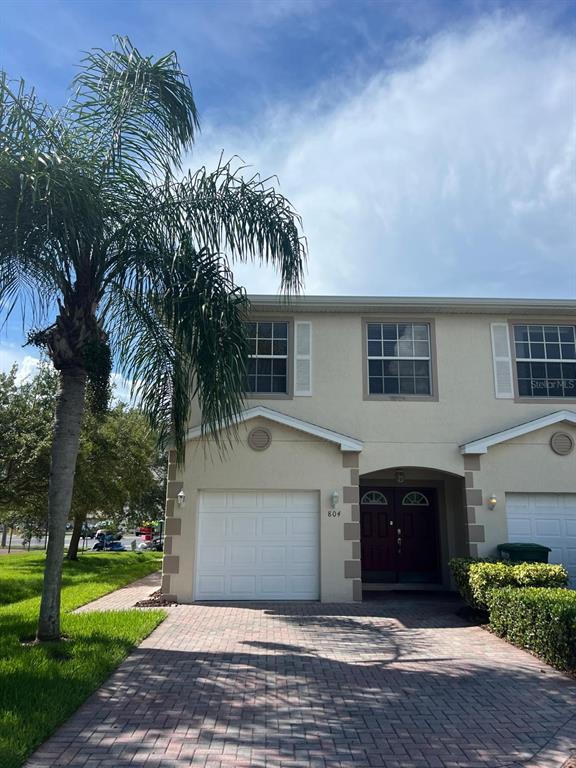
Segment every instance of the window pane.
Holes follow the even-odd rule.
[[[382,342],[379,340],[374,341],[369,339],[368,344],[368,355],[371,356],[378,356],[378,357],[382,355]]]
[[[398,333],[397,326],[390,324],[383,324],[382,327],[382,335],[383,339],[394,340],[398,339]]]
[[[397,354],[398,341],[384,341],[383,346],[383,355],[386,357],[396,357],[398,353]]]
[[[369,376],[372,377],[378,376],[378,377],[382,376],[383,366],[383,362],[379,360],[369,360],[368,364]]]
[[[376,340],[381,339],[382,335],[382,328],[380,324],[375,324],[369,323],[367,326],[367,338],[371,340]]]
[[[399,357],[410,357],[414,356],[413,342],[410,340],[404,340],[400,339],[398,343],[398,353],[397,353]]]
[[[384,375],[389,376],[398,376],[398,371],[399,361],[388,361],[384,363]]]
[[[400,394],[415,394],[415,387],[413,378],[400,378]]]
[[[255,355],[256,353],[256,340],[254,339],[249,339],[248,342],[248,354],[251,355]]]
[[[532,392],[531,391],[531,383],[529,379],[519,379],[518,382],[519,396],[531,396]]]
[[[385,394],[399,394],[399,381],[397,377],[392,378],[386,377],[384,380],[384,390]]]
[[[528,341],[528,327],[525,325],[515,325],[514,328],[514,335],[515,341],[524,342]]]
[[[272,323],[268,322],[258,322],[258,334],[259,338],[263,338],[272,339]]]
[[[413,326],[410,324],[398,324],[398,338],[400,339],[404,338],[405,339],[413,339]]]
[[[247,362],[247,371],[248,375],[255,375],[256,373],[257,360],[254,358],[249,358]]]
[[[415,324],[413,327],[413,331],[414,339],[419,340],[428,340],[428,325],[424,324]]]
[[[544,337],[543,332],[543,326],[529,326],[529,335],[530,341],[543,341]]]
[[[531,342],[530,346],[530,350],[531,354],[530,355],[532,359],[543,359],[545,356],[545,347],[543,343],[533,343]]]
[[[272,355],[272,343],[271,339],[259,338],[257,346],[257,355]]]
[[[286,358],[281,358],[279,359],[274,359],[270,362],[272,362],[272,371],[273,375],[286,377],[287,371],[287,362]]]
[[[246,335],[250,338],[255,338],[256,336],[257,323],[253,322],[250,322],[246,323]]]
[[[369,394],[383,394],[383,383],[381,378],[371,377],[369,379]]]
[[[257,358],[257,373],[260,377],[260,375],[271,375],[272,371],[272,360],[269,358]]]
[[[399,361],[399,376],[410,377],[414,376],[414,361]]]
[[[575,338],[575,334],[576,328],[572,326],[559,326],[559,333],[560,341],[565,342],[574,342]]]
[[[273,339],[287,339],[288,335],[288,324],[285,322],[273,322]]]
[[[416,357],[429,357],[429,346],[427,341],[414,341],[414,353]]]
[[[429,361],[416,361],[414,367],[414,371],[416,376],[429,378]]]
[[[423,395],[431,395],[430,386],[430,382],[428,378],[418,378],[418,376],[415,380],[415,390],[416,394]]]
[[[287,386],[286,377],[282,376],[273,376],[273,393],[287,393]]]
[[[518,378],[530,378],[531,374],[531,364],[528,362],[518,362],[517,365],[517,372]]]
[[[545,341],[555,342],[559,342],[559,330],[557,326],[544,326],[544,335]]]
[[[248,391],[251,392],[255,392],[256,390],[256,376],[248,376]]]
[[[563,359],[567,359],[572,360],[576,359],[576,345],[568,343],[563,343],[561,346],[561,355]]]
[[[286,339],[274,339],[272,347],[273,353],[275,355],[282,355],[287,356],[287,345],[288,343]]]
[[[516,357],[521,358],[527,358],[530,356],[529,349],[529,344],[527,343],[516,342]]]
[[[560,344],[548,343],[546,345],[546,357],[549,359],[560,359]]]

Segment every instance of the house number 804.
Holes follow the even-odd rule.
[[[342,511],[333,509],[328,511],[328,517],[339,517],[341,516],[341,512]]]

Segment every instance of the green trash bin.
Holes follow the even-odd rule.
[[[500,555],[503,559],[513,563],[529,562],[538,563],[548,563],[548,558],[551,548],[535,543],[505,543],[498,545],[497,549]]]

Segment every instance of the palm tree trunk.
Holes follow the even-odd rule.
[[[81,425],[84,410],[86,375],[83,371],[69,371],[65,370],[60,372],[60,388],[56,405],[54,432],[51,454],[48,507],[48,542],[37,636],[38,641],[46,641],[60,639],[60,595],[66,524],[70,511],[76,463],[79,447]]]
[[[78,549],[82,531],[86,518],[86,514],[80,514],[74,517],[73,529],[71,538],[66,556],[67,560],[78,560]]]

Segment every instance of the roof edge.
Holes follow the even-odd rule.
[[[487,453],[489,448],[493,446],[524,435],[545,427],[561,422],[565,422],[576,425],[576,412],[568,410],[561,410],[536,419],[525,422],[515,426],[487,436],[465,443],[460,446],[460,452],[464,455],[478,455]]]
[[[338,296],[308,295],[292,296],[255,294],[249,296],[253,311],[326,312],[330,311],[349,312],[423,311],[438,311],[450,313],[476,313],[485,314],[492,313],[522,315],[542,314],[542,312],[550,312],[556,314],[576,314],[576,300],[568,299],[460,297],[416,297],[372,296]]]
[[[254,406],[236,415],[235,423],[240,424],[254,418],[261,417],[282,425],[287,426],[311,435],[339,445],[341,452],[361,452],[363,448],[363,442],[351,437],[297,418],[264,406]],[[201,425],[187,429],[187,440],[195,439],[201,436]]]

